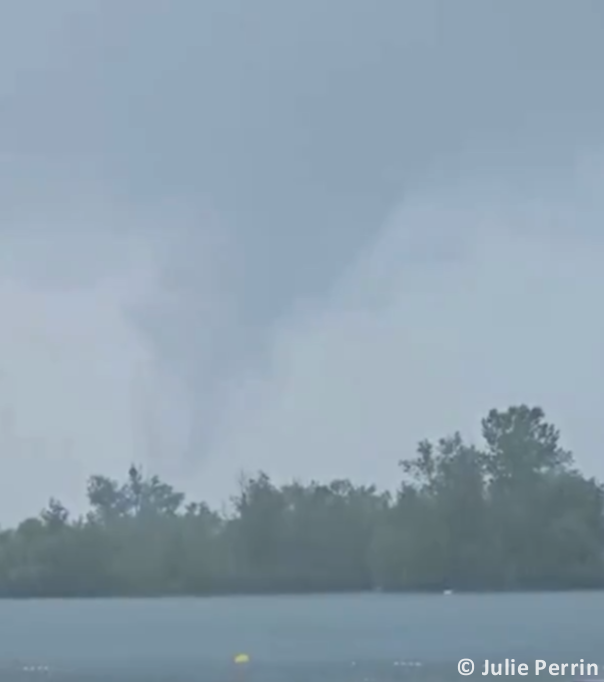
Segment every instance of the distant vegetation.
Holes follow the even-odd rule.
[[[184,495],[156,477],[145,477],[133,466],[123,484],[97,474],[88,483],[89,513],[74,520],[62,504],[53,499],[39,517],[25,520],[17,528],[0,532],[0,597],[211,594],[228,593],[392,590],[520,590],[593,588],[604,586],[603,488],[593,479],[584,478],[574,467],[572,455],[560,447],[558,430],[546,422],[542,409],[517,406],[503,412],[492,410],[482,422],[483,446],[468,445],[458,433],[435,442],[421,441],[414,458],[401,460],[401,481],[394,496],[370,486],[356,487],[347,480],[278,486],[264,473],[243,480],[228,516],[212,510],[203,502],[186,502]]]

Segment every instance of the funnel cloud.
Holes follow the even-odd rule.
[[[588,473],[603,474],[597,453],[604,436],[597,411],[604,383],[599,361],[604,332],[597,305],[602,288],[604,95],[597,74],[604,58],[604,7],[597,1],[573,4],[560,0],[506,6],[468,0],[457,3],[336,0],[290,6],[267,0],[254,3],[183,0],[173,7],[155,0],[114,3],[59,1],[30,10],[30,2],[0,9],[0,307],[0,525],[37,513],[52,494],[77,511],[84,509],[85,478],[96,472],[120,477],[133,461],[216,505],[234,492],[239,471],[263,469],[278,479],[344,477],[391,486],[398,475],[396,463],[421,439],[459,429],[472,436],[487,409],[520,402],[541,404]]]

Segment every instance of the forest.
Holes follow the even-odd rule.
[[[466,442],[460,433],[419,443],[416,452],[400,461],[400,480],[393,492],[384,492],[371,485],[353,485],[349,480],[274,483],[266,472],[243,477],[227,511],[217,512],[202,501],[191,501],[167,483],[133,465],[120,482],[98,474],[90,477],[87,485],[88,513],[74,518],[58,499],[51,499],[40,515],[0,532],[0,598],[207,595],[246,593],[286,593],[356,591],[480,591],[592,589],[604,586],[604,544],[603,489],[598,482],[579,473],[572,454],[561,446],[559,429],[547,421],[542,408],[519,405],[503,410],[492,409],[482,421],[482,441],[478,444]]]

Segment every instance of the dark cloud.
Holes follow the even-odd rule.
[[[77,481],[92,469],[117,468],[136,456],[176,476],[198,462],[208,468],[198,476],[226,480],[239,465],[297,471],[298,462],[316,465],[317,473],[346,469],[388,478],[389,463],[354,464],[373,443],[388,461],[399,443],[394,410],[413,414],[411,440],[448,425],[447,405],[455,403],[450,419],[466,423],[491,400],[515,397],[515,388],[553,402],[560,416],[577,425],[572,405],[556,394],[582,389],[595,403],[598,383],[582,364],[580,387],[568,372],[555,387],[546,369],[506,337],[485,337],[483,312],[500,302],[509,332],[517,318],[526,326],[534,306],[516,287],[535,287],[541,310],[567,305],[574,325],[591,320],[592,258],[599,253],[599,184],[604,102],[599,73],[604,53],[604,8],[599,1],[536,0],[528,4],[433,0],[414,2],[339,0],[302,2],[210,0],[39,3],[24,2],[0,9],[0,204],[3,276],[0,293],[8,332],[4,334],[5,394],[12,453],[22,452],[15,440],[38,443],[28,456],[46,472],[29,496],[1,496],[8,514],[31,508],[52,492],[73,496]],[[522,332],[532,355],[555,336],[556,362],[564,368],[562,340],[552,318]],[[5,480],[21,481],[29,469],[23,454],[5,455]],[[505,361],[472,369],[493,343]],[[483,375],[510,388],[482,392]],[[315,425],[311,404],[330,420],[330,427]],[[591,351],[578,344],[567,352],[589,361]],[[533,273],[540,259],[549,263],[539,284]],[[465,290],[458,279],[466,267],[475,277]],[[55,453],[75,452],[69,465]],[[411,379],[386,369],[406,367]]]

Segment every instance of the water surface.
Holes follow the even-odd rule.
[[[228,597],[202,599],[0,601],[0,680],[54,679],[59,680],[171,680],[280,680],[308,682],[460,679],[456,667],[458,658],[471,657],[477,662],[477,671],[470,679],[485,679],[478,672],[485,658],[497,661],[507,658],[530,661],[539,658],[552,662],[604,662],[601,629],[604,606],[604,592],[588,593],[471,595],[387,595],[383,594],[320,596]],[[232,657],[241,651],[249,654],[252,660],[248,666],[233,666]]]

